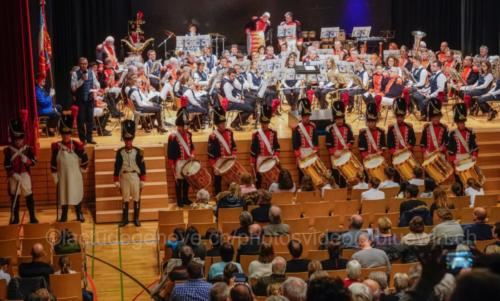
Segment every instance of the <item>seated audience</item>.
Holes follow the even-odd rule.
[[[474,207],[475,200],[475,196],[478,195],[484,195],[484,190],[483,188],[478,181],[473,178],[469,178],[467,181],[467,187],[464,192],[465,195],[470,196],[470,208]]]
[[[201,189],[196,193],[196,197],[195,202],[194,202],[190,205],[191,209],[213,209],[213,206],[209,204],[210,198],[210,194],[207,190],[203,189]]]
[[[368,279],[376,282],[379,288],[379,292],[374,292],[374,288],[369,281],[367,284],[366,279],[364,283],[370,287],[372,291],[372,293],[376,296],[378,296],[378,300],[385,301],[393,301],[391,300],[397,301],[398,299],[393,300],[395,299],[389,295],[388,274],[380,271],[370,272]]]
[[[310,281],[307,290],[307,301],[333,301],[331,300],[340,301],[352,301],[351,296],[349,291],[344,285],[341,280],[337,278],[325,277],[321,277]]]
[[[422,217],[426,225],[432,225],[432,218],[425,202],[417,199],[418,191],[418,186],[411,184],[407,184],[405,195],[407,200],[402,202],[400,205],[400,212],[399,227],[406,227],[412,218],[417,215]]]
[[[312,260],[310,261],[309,262],[307,266],[308,278],[309,280],[313,274],[323,271],[323,268],[320,261],[316,260]],[[288,268],[288,263],[287,266]]]
[[[48,117],[47,125],[48,129],[49,136],[53,136],[58,126],[59,121],[61,114],[62,107],[60,105],[56,105],[53,101],[53,97],[55,93],[54,89],[51,89],[50,93],[47,93],[45,89],[46,79],[38,77],[36,82],[38,83],[35,88],[37,105],[38,115],[40,117],[44,116]]]
[[[398,199],[405,199],[406,195],[406,188],[409,183],[407,182],[404,182],[400,183],[400,188],[395,198]]]
[[[372,300],[381,300],[382,290],[378,282],[369,278],[367,279],[366,279],[361,283],[363,284],[367,287],[368,287],[370,294],[371,292]],[[349,288],[352,292],[352,290],[356,291],[355,287],[359,285],[360,284],[356,284],[353,288],[352,286]],[[365,293],[362,294],[365,295]]]
[[[303,247],[301,243],[297,240],[293,239],[288,244],[288,248],[289,252],[292,257],[287,263],[286,271],[287,273],[291,273],[306,272],[308,269],[309,260],[301,258],[303,251]]]
[[[241,194],[243,195],[251,193],[257,191],[257,190],[253,182],[253,180],[252,176],[248,173],[243,173],[240,178],[240,182]]]
[[[300,187],[298,191],[299,192],[315,191],[315,187],[311,177],[307,175],[304,175],[302,178]]]
[[[366,183],[366,178],[364,172],[362,172],[358,174],[358,176],[359,182],[351,188],[354,190],[364,190],[369,189],[369,186],[367,182]]]
[[[248,285],[247,283],[237,283],[230,291],[230,300],[233,301],[252,301],[254,300],[252,290]]]
[[[425,233],[425,225],[423,220],[421,216],[416,216],[412,218],[409,224],[410,233],[404,235],[401,239],[401,244],[408,246],[424,246],[429,244],[430,238],[429,234]]]
[[[395,180],[395,179],[397,172],[393,167],[386,167],[384,170],[384,172],[387,177],[387,179],[380,183],[379,188],[380,189],[387,188],[391,188],[400,187],[399,183],[396,181]]]
[[[23,263],[19,264],[18,268],[18,272],[20,277],[44,277],[47,283],[49,282],[49,275],[54,273],[53,269],[52,269],[51,265],[43,261],[44,257],[46,254],[43,245],[39,243],[35,243],[32,248],[31,254],[32,258],[32,261],[28,263]]]
[[[228,263],[233,262],[234,254],[234,249],[232,245],[228,242],[221,243],[220,252],[221,262],[219,262],[212,264],[209,270],[208,275],[208,280],[214,280],[218,278],[222,277],[224,268]],[[239,263],[234,262],[237,267],[239,272],[244,273]]]
[[[362,201],[371,200],[381,200],[385,199],[385,194],[384,192],[379,190],[380,180],[377,178],[371,178],[369,181],[369,189],[361,194],[361,199]]]
[[[205,235],[205,239],[209,240],[211,244],[211,248],[206,252],[206,256],[213,257],[220,256],[220,246],[222,242],[222,236],[221,232],[214,228],[209,228],[206,233]]]
[[[433,197],[433,191],[436,189],[437,185],[435,181],[431,178],[425,178],[424,181],[424,191],[420,193],[419,197],[422,198],[429,198]]]
[[[193,226],[190,226],[186,229],[185,236],[183,241],[183,245],[187,245],[191,247],[193,251],[194,255],[194,257],[199,258],[203,261],[206,255],[206,249],[203,243],[202,243],[200,234],[199,234],[197,229]]]
[[[492,226],[486,223],[487,215],[486,209],[481,207],[476,207],[473,211],[473,223],[471,224],[462,225],[464,232],[466,240],[470,241],[483,240],[492,240]]]
[[[394,286],[394,293],[389,296],[393,299],[390,300],[400,300],[405,291],[409,288],[409,277],[407,274],[403,273],[395,273],[393,278]]]
[[[414,178],[413,178],[408,181],[409,183],[410,184],[418,186],[424,186],[424,181],[423,177],[424,173],[422,168],[418,166],[413,169]]]
[[[71,269],[71,263],[69,257],[65,256],[61,256],[60,258],[59,256],[58,264],[60,269],[54,273],[55,275],[68,274],[72,274],[77,273],[77,272]]]
[[[430,212],[431,216],[434,216],[434,212],[438,209],[443,208],[451,209],[455,209],[455,208],[454,204],[450,201],[449,200],[446,191],[440,187],[437,187],[433,192],[432,199],[433,197],[433,202],[430,207]]]
[[[278,182],[272,183],[269,187],[269,192],[273,193],[278,192],[295,192],[296,190],[295,184],[290,173],[287,169],[282,168],[280,171],[278,178]]]
[[[463,186],[460,182],[454,182],[451,187],[451,191],[453,195],[458,197],[460,196],[464,196],[465,194]]]
[[[249,236],[249,226],[253,223],[253,219],[251,214],[247,211],[244,211],[240,213],[239,219],[240,227],[236,229],[231,232],[231,236]]]
[[[431,235],[431,239],[435,244],[439,244],[448,246],[451,245],[451,246],[456,245],[462,242],[464,238],[464,232],[462,228],[458,222],[454,219],[451,210],[444,208],[436,210],[439,223],[432,230]]]
[[[272,264],[272,273],[271,275],[258,278],[256,283],[253,287],[253,290],[256,296],[267,296],[267,289],[269,285],[278,284],[283,283],[286,279],[285,273],[286,269],[286,260],[282,257],[278,256],[273,259]]]
[[[242,242],[239,247],[238,250],[237,255],[237,259],[238,263],[241,255],[255,255],[259,254],[261,246],[262,241],[261,238],[262,230],[260,225],[258,224],[252,224],[249,228],[249,237],[248,241]]]
[[[174,257],[178,254],[178,249],[183,243],[185,235],[185,231],[184,228],[179,227],[174,229],[172,235],[166,240],[165,247],[166,250],[170,250]]]
[[[321,264],[324,270],[332,270],[345,269],[347,263],[346,259],[341,258],[341,242],[339,241],[330,241],[327,243],[328,259],[321,261]]]
[[[28,301],[55,301],[56,299],[56,297],[49,292],[46,288],[41,288],[37,289],[26,297],[25,300]]]
[[[374,299],[374,297],[371,290],[366,284],[362,283],[354,283],[348,287],[349,290],[351,294],[351,300],[356,301],[370,301]]]
[[[227,284],[229,288],[230,288],[234,287],[235,283],[236,276],[239,274],[238,269],[236,265],[232,263],[228,263],[224,268],[223,275],[223,282]]]
[[[396,235],[392,234],[391,230],[392,228],[392,224],[391,220],[387,217],[382,217],[377,220],[378,227],[378,233],[375,237],[374,241],[373,242],[375,247],[385,247],[399,244],[399,241]]]
[[[361,276],[361,270],[362,268],[360,263],[356,260],[350,260],[347,264],[346,266],[347,278],[343,279],[344,287],[347,288],[353,283],[360,282]]]
[[[204,301],[209,300],[212,285],[204,280],[203,279],[203,267],[200,263],[192,262],[187,265],[188,280],[183,283],[176,284],[171,294],[170,300],[173,301],[191,300],[192,301]]]
[[[500,222],[496,222],[493,228],[493,239],[495,239],[495,242],[485,247],[484,253],[487,254],[500,254]],[[480,250],[478,251],[482,251],[484,250]]]
[[[7,285],[8,285],[11,279],[11,275],[9,274],[9,270],[10,260],[7,258],[0,258],[0,280],[5,280]]]
[[[295,277],[288,277],[281,285],[281,292],[283,296],[289,301],[305,301],[307,296],[307,283],[303,280],[299,278]]]
[[[357,243],[359,234],[360,234],[363,223],[363,219],[361,215],[355,214],[349,218],[348,231],[344,233],[340,236],[340,240],[342,244],[342,248],[356,248],[358,247]]]
[[[257,260],[253,260],[248,266],[249,278],[257,279],[262,277],[271,275],[272,271],[272,261],[275,255],[274,250],[272,244],[268,243],[261,243],[259,254]]]
[[[179,248],[178,256],[181,260],[180,265],[175,266],[168,274],[168,279],[172,281],[184,280],[188,279],[188,275],[187,268],[188,264],[192,262],[194,257],[194,255],[193,251],[191,247],[187,245],[183,246]]]
[[[251,212],[254,222],[264,223],[268,223],[269,221],[269,211],[271,207],[272,193],[264,190],[259,190],[259,194],[258,207],[253,209],[252,210]]]
[[[241,192],[239,184],[233,182],[229,186],[228,191],[221,192],[217,196],[217,206],[215,210],[215,215],[218,216],[218,212],[219,208],[236,208],[245,206],[245,201],[241,196]]]
[[[275,236],[288,235],[289,233],[289,227],[287,224],[283,224],[281,218],[281,210],[280,208],[276,206],[272,206],[269,211],[269,217],[270,223],[264,227],[263,234],[266,236]]]
[[[358,237],[358,243],[360,250],[353,254],[352,259],[357,260],[361,264],[362,268],[370,268],[383,266],[387,266],[387,272],[390,272],[391,264],[387,255],[383,250],[378,249],[371,246],[372,242],[367,232],[362,232]]]
[[[227,301],[229,297],[229,295],[230,289],[226,283],[222,282],[218,282],[214,284],[213,285],[210,291],[210,296],[209,300],[212,301]]]

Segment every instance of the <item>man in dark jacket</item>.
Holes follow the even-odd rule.
[[[261,238],[261,234],[262,230],[260,225],[258,224],[252,224],[249,228],[249,232],[250,236],[248,241],[241,244],[237,252],[237,262],[240,262],[240,256],[243,255],[257,255],[260,253],[260,249],[262,241]]]
[[[405,196],[407,200],[400,204],[400,212],[399,227],[407,227],[410,221],[414,216],[418,215],[422,217],[426,225],[432,225],[432,218],[425,202],[417,199],[418,191],[418,187],[412,184],[408,184],[405,191]]]
[[[493,239],[492,234],[492,226],[486,223],[485,222],[487,215],[485,208],[480,207],[476,207],[473,211],[473,218],[474,224],[467,224],[462,226],[465,236],[466,240],[470,241],[483,240],[489,240]]]
[[[274,284],[279,284],[283,283],[286,279],[285,270],[286,272],[286,260],[282,257],[278,256],[273,259],[272,264],[272,274],[268,276],[260,277],[262,278],[257,279],[257,283],[253,287],[253,291],[256,296],[267,296],[267,289],[269,285]]]

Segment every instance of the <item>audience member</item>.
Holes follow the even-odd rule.
[[[70,260],[68,256],[67,256],[64,255],[59,257],[58,264],[60,269],[54,273],[55,275],[68,274],[73,274],[77,272],[71,269],[71,264]]]
[[[489,245],[485,247],[485,251],[484,249],[485,254],[500,254],[500,222],[496,222],[493,228],[493,239],[497,240],[496,241]],[[480,250],[478,251],[482,251],[484,250]]]
[[[315,191],[315,187],[311,177],[307,175],[302,176],[301,185],[298,191],[300,192]]]
[[[390,295],[394,299],[390,299],[395,301],[400,300],[403,294],[409,287],[409,277],[407,274],[403,273],[395,273],[393,278],[395,292],[394,293]]]
[[[340,240],[342,244],[342,248],[357,248],[358,246],[357,242],[359,233],[360,233],[363,223],[363,218],[360,216],[362,215],[354,214],[349,219],[348,231],[344,233],[340,236]]]
[[[480,183],[475,179],[470,177],[467,181],[467,187],[464,191],[464,195],[470,196],[470,208],[473,208],[475,203],[475,199],[476,195],[484,195],[484,190]]]
[[[346,267],[347,261],[348,260],[341,258],[341,245],[340,241],[329,241],[327,244],[327,249],[329,258],[320,262],[324,270],[334,270],[345,269]]]
[[[247,283],[237,283],[230,291],[230,300],[233,301],[253,301],[254,299],[253,294],[251,289],[248,285]]]
[[[458,197],[460,196],[464,196],[465,194],[463,186],[460,182],[454,182],[451,187],[451,191],[453,194],[453,195]]]
[[[457,277],[456,286],[449,300],[452,301],[458,301],[475,300],[479,299],[484,300],[497,300],[500,295],[500,275],[491,272],[483,269],[476,269],[468,273],[464,273]]]
[[[386,167],[384,170],[385,176],[386,174],[387,179],[380,183],[379,188],[380,189],[387,188],[391,188],[400,187],[399,182],[398,184],[395,180],[395,178],[397,171],[392,167]]]
[[[267,286],[274,284],[279,284],[283,283],[286,279],[285,273],[286,269],[286,260],[282,257],[278,256],[273,259],[272,264],[272,273],[271,275],[258,278],[256,283],[253,287],[253,290],[256,296],[267,296]]]
[[[362,201],[371,200],[381,200],[385,199],[385,194],[384,192],[379,190],[380,180],[377,178],[372,177],[369,181],[369,189],[361,194],[361,199]]]
[[[293,181],[292,177],[290,173],[287,169],[282,168],[279,174],[278,178],[278,182],[272,183],[269,187],[269,192],[273,193],[282,192],[294,192],[296,191],[296,187]]]
[[[297,240],[292,239],[288,244],[288,248],[289,252],[292,257],[287,263],[286,273],[293,273],[304,272],[308,271],[308,265],[310,261],[306,259],[301,258],[303,250],[303,247],[301,243]]]
[[[257,191],[257,190],[253,182],[253,180],[252,176],[248,173],[243,173],[240,178],[240,182],[241,194],[243,195],[251,193]]]
[[[299,278],[295,277],[288,277],[281,285],[281,289],[282,295],[290,301],[305,301],[307,296],[307,283],[303,280]]]
[[[184,228],[180,227],[176,227],[173,231],[172,235],[167,238],[165,245],[166,249],[170,249],[175,258],[178,253],[178,249],[183,243],[185,236],[185,232]]]
[[[271,207],[269,211],[269,216],[270,224],[266,225],[263,230],[264,235],[269,236],[275,236],[288,235],[289,233],[289,227],[287,224],[283,224],[281,218],[281,210],[279,207],[275,206],[271,206]]]
[[[433,196],[433,192],[434,190],[437,186],[436,182],[431,178],[430,179],[429,177],[424,179],[424,191],[420,193],[419,197],[422,198],[430,198]]]
[[[217,196],[217,206],[215,210],[215,215],[218,216],[218,210],[221,208],[236,208],[245,206],[245,202],[241,195],[241,190],[239,184],[233,182],[229,186],[228,191],[221,192]]]
[[[323,268],[320,261],[316,260],[310,260],[307,266],[308,278],[309,278],[314,274],[317,272],[323,271]]]
[[[487,212],[485,208],[480,207],[476,207],[473,211],[473,223],[464,225],[462,227],[464,231],[465,237],[468,241],[485,240],[489,240],[493,239],[492,234],[492,226],[486,223],[487,216]]]
[[[9,270],[10,260],[7,258],[0,258],[0,280],[5,280],[7,285],[8,285],[11,279],[11,275],[9,274]]]
[[[360,263],[363,268],[371,268],[383,266],[387,266],[387,272],[390,272],[391,266],[389,259],[384,251],[371,246],[371,241],[369,236],[366,232],[362,232],[358,237],[358,245],[361,250],[356,252],[352,255],[352,259],[356,260]]]
[[[361,277],[361,270],[362,268],[360,263],[356,260],[351,260],[347,263],[346,268],[347,276],[348,277],[343,280],[344,287],[347,288],[353,283],[359,282]]]
[[[400,184],[400,188],[395,198],[398,199],[405,199],[406,195],[406,188],[409,183],[407,182],[401,182]]]
[[[366,183],[366,178],[364,172],[362,172],[358,174],[358,176],[359,182],[351,188],[354,190],[365,190],[369,188],[369,186],[367,182]]]
[[[188,273],[187,269],[188,265],[193,261],[194,255],[193,251],[191,247],[187,245],[185,245],[179,248],[178,257],[179,257],[181,261],[180,265],[175,266],[168,274],[168,279],[172,280],[170,281],[175,281],[184,280],[188,279]]]
[[[223,282],[216,282],[212,287],[210,291],[210,301],[227,301],[229,297],[229,294],[230,290],[227,284]]]
[[[374,242],[374,246],[377,247],[385,247],[399,244],[399,241],[396,235],[392,234],[392,224],[391,220],[387,217],[382,217],[378,219],[377,223],[378,229],[378,233],[375,237]]]
[[[240,244],[237,254],[237,259],[238,263],[241,255],[255,255],[259,254],[261,246],[262,241],[261,240],[261,234],[262,230],[260,225],[258,224],[252,224],[249,228],[249,232],[250,236],[248,240]]]
[[[206,252],[206,256],[213,257],[221,256],[220,255],[220,246],[222,242],[222,235],[220,231],[219,231],[215,228],[210,228],[206,230],[205,239],[209,240],[211,245],[211,248]]]
[[[435,244],[446,245],[456,245],[462,242],[464,238],[464,232],[462,228],[458,222],[453,219],[452,213],[449,209],[443,208],[437,210],[437,216],[440,222],[432,230],[431,235],[431,239]]]
[[[345,288],[342,282],[339,278],[322,277],[310,281],[307,290],[307,301],[349,301],[351,300],[351,295],[348,289]]]
[[[368,279],[377,282],[379,289],[379,293],[373,293],[374,296],[378,295],[378,299],[382,301],[393,301],[391,300],[397,301],[398,299],[394,300],[394,298],[393,297],[389,295],[388,278],[388,274],[380,271],[370,272]],[[365,282],[365,284],[369,286],[372,290],[372,292],[374,292],[374,287],[372,287],[370,283]]]
[[[201,237],[197,229],[193,226],[189,226],[186,230],[183,245],[187,245],[191,247],[193,251],[195,257],[199,258],[203,261],[206,255],[206,250],[204,245],[202,242]]]
[[[404,235],[401,239],[401,244],[408,246],[424,246],[429,244],[430,238],[429,234],[425,233],[425,225],[421,216],[416,216],[412,218],[409,224],[410,233]]]
[[[45,288],[40,288],[38,289],[27,296],[28,297],[24,299],[27,301],[54,301],[57,299]]]
[[[433,202],[430,207],[430,213],[434,218],[434,211],[440,208],[455,209],[455,207],[453,203],[448,200],[448,197],[446,191],[440,187],[437,187],[433,192]]]
[[[373,299],[373,295],[370,289],[366,284],[362,283],[354,283],[348,287],[349,290],[351,294],[351,301],[372,301]]]
[[[410,185],[411,184],[417,186],[424,186],[424,181],[423,177],[424,173],[422,168],[418,166],[416,166],[413,170],[414,178],[413,178],[408,181]]]
[[[253,219],[251,214],[247,211],[242,211],[240,214],[239,218],[240,228],[236,229],[231,232],[231,236],[249,236],[249,226],[253,223]]]
[[[191,209],[213,209],[213,206],[209,204],[210,198],[210,194],[207,190],[203,189],[201,189],[196,193],[196,197],[195,202],[194,202],[190,205]]]
[[[370,279],[366,279],[361,283],[363,284],[369,288],[370,292],[372,297],[371,300],[376,301],[380,301],[381,295],[382,295],[381,288],[378,282],[374,280]],[[355,287],[359,285],[357,283]]]
[[[269,212],[271,205],[272,196],[271,192],[266,191],[262,189],[261,188],[258,192],[259,196],[258,203],[258,207],[253,209],[252,210],[251,212],[254,222],[264,223],[268,223],[269,221]]]
[[[400,212],[399,227],[406,227],[412,218],[417,215],[422,217],[426,225],[432,225],[432,218],[425,202],[417,199],[418,191],[418,186],[411,184],[407,184],[405,195],[407,200],[402,202],[400,205]]]
[[[258,258],[250,263],[248,267],[249,277],[251,279],[257,279],[262,277],[272,275],[272,261],[275,255],[273,246],[269,243],[261,243],[260,250]]]
[[[218,277],[222,277],[224,268],[228,263],[233,262],[234,254],[234,249],[232,245],[228,242],[225,242],[221,244],[220,250],[221,262],[219,262],[212,264],[209,270],[208,275],[208,280],[213,280],[217,278]],[[239,263],[235,263],[236,267],[237,266],[240,273],[244,273]]]
[[[43,261],[46,254],[43,245],[39,243],[35,243],[32,248],[31,254],[32,258],[32,261],[28,263],[23,263],[19,264],[18,268],[19,276],[22,277],[44,277],[47,283],[49,282],[49,275],[54,273],[52,267],[47,263]]]
[[[182,301],[186,300],[195,301],[204,301],[209,300],[210,295],[212,287],[211,284],[202,279],[203,277],[203,267],[200,263],[192,262],[187,265],[188,278],[187,282],[176,284],[171,294],[170,301]]]
[[[227,284],[229,288],[230,288],[234,287],[235,283],[235,280],[238,273],[238,267],[233,263],[229,263],[224,267],[223,276],[223,282]]]

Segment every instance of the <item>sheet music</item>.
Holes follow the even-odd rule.
[[[336,38],[340,30],[340,27],[324,27],[322,28],[321,29],[320,38],[323,39]]]
[[[277,28],[277,37],[280,38],[284,38],[286,37],[291,38],[295,38],[296,36],[296,25],[279,25]]]
[[[356,38],[365,38],[370,36],[371,28],[371,26],[364,26],[360,27],[353,27],[351,37]]]

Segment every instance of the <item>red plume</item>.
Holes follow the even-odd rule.
[[[443,91],[439,92],[438,93],[437,98],[440,102],[442,104],[444,102],[445,98],[445,92]]]
[[[143,19],[143,12],[139,10],[140,11],[138,11],[136,16],[137,20],[138,21]]]
[[[469,95],[465,95],[464,98],[464,103],[468,110],[470,108],[471,102],[471,96]]]
[[[376,95],[375,98],[375,103],[377,108],[377,112],[378,110],[380,113],[380,109],[382,100],[382,96],[380,95]]]
[[[410,97],[409,90],[408,88],[404,88],[403,91],[403,98],[404,98],[407,105],[408,107],[410,104]]]
[[[347,107],[349,104],[349,95],[348,91],[343,91],[341,95],[341,99],[345,107]]]

